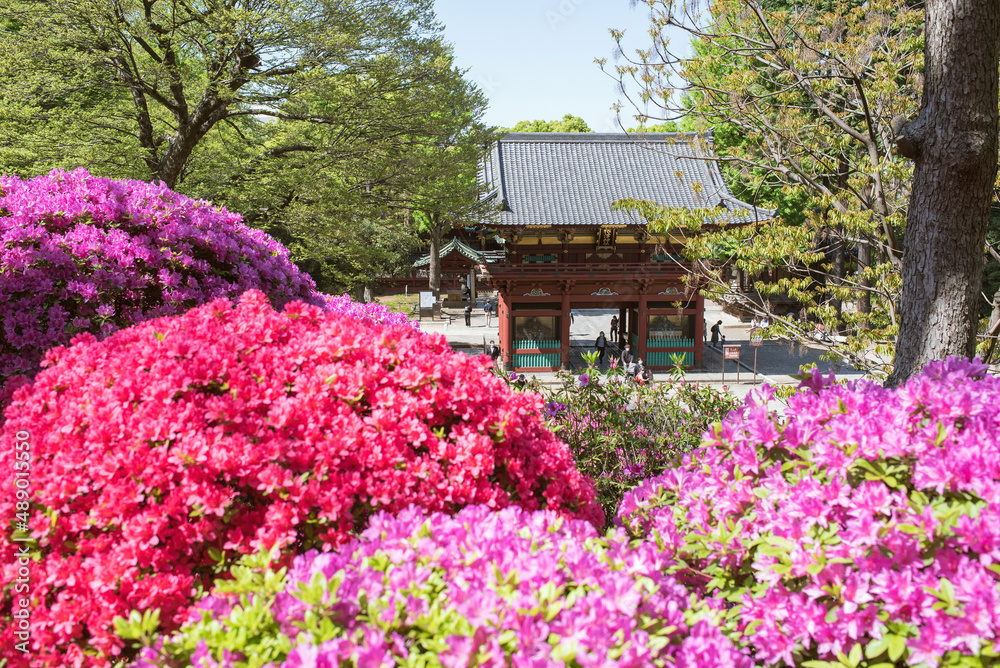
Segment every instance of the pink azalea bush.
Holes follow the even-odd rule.
[[[985,665],[997,657],[1000,614],[1000,383],[979,362],[951,359],[931,365],[896,391],[863,381],[841,387],[814,373],[805,384],[814,391],[797,394],[789,402],[784,419],[768,413],[760,397],[722,422],[705,446],[688,456],[686,462],[625,495],[617,521],[635,537],[659,542],[679,563],[670,571],[696,591],[731,603],[726,630],[763,665],[825,665],[808,660],[855,666],[865,658],[872,665]]]
[[[200,590],[244,554],[258,550],[331,550],[365,527],[371,514],[418,504],[430,510],[453,512],[469,504],[552,509],[599,524],[604,521],[590,482],[576,471],[566,446],[543,427],[539,396],[513,393],[484,371],[488,360],[453,354],[443,336],[420,333],[409,326],[381,326],[294,301],[277,313],[262,292],[248,290],[236,305],[219,299],[178,316],[161,318],[124,329],[100,342],[91,333],[76,336],[73,345],[48,351],[46,368],[14,395],[0,439],[2,451],[14,453],[19,436],[30,432],[30,502],[21,507],[13,494],[0,495],[0,527],[26,522],[38,549],[30,566],[31,654],[36,665],[108,665],[124,646],[113,633],[113,620],[134,610],[158,611],[163,630],[177,628]],[[10,586],[17,573],[18,532],[0,532],[0,613],[9,619],[14,599]],[[11,629],[0,627],[0,656],[16,657]],[[5,489],[13,489],[15,470],[5,470]]]
[[[165,638],[140,652],[137,668],[268,666],[287,668],[306,666],[418,666],[522,668],[673,665],[682,668],[748,667],[753,664],[711,622],[719,613],[704,605],[693,606],[684,587],[663,573],[664,555],[652,542],[630,547],[623,531],[600,538],[592,525],[547,511],[529,512],[513,506],[496,513],[486,506],[472,506],[451,517],[409,507],[394,518],[381,512],[361,536],[335,553],[310,552],[296,558],[287,575],[244,564],[224,589],[199,603],[182,632]]]
[[[361,303],[353,301],[348,294],[337,296],[326,295],[319,293],[313,301],[327,311],[339,313],[358,319],[381,324],[392,325],[405,325],[416,329],[420,327],[418,322],[409,318],[405,313],[393,310],[386,306],[375,302]]]
[[[45,350],[66,343],[76,334],[87,331],[101,338],[121,328],[156,317],[182,313],[191,307],[222,297],[235,297],[251,287],[265,292],[277,308],[294,299],[315,299],[313,280],[290,261],[287,250],[265,233],[244,226],[239,215],[175,193],[163,186],[136,181],[119,181],[91,176],[85,169],[68,172],[57,171],[29,180],[0,175],[0,377],[36,373]]]

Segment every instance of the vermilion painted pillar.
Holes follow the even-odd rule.
[[[506,295],[502,292],[498,290],[498,314],[499,344],[501,351],[501,359],[506,370],[511,370],[513,367],[513,331],[512,333],[513,320],[510,314],[511,308],[507,301]]]
[[[644,290],[639,296],[639,303],[637,313],[636,331],[638,340],[636,348],[637,353],[645,365],[649,365],[647,358],[647,338],[648,320],[647,295]]]
[[[694,316],[695,320],[695,338],[694,342],[695,352],[694,367],[701,367],[703,363],[703,356],[705,332],[705,318],[704,299],[703,295],[699,291],[696,298],[696,312]]]
[[[570,335],[571,315],[570,295],[565,291],[562,296],[561,313],[562,311],[560,341],[561,360],[562,370],[570,370],[570,345],[571,339]]]

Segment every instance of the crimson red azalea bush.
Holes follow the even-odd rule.
[[[647,482],[624,498],[618,520],[635,537],[658,542],[677,563],[670,571],[701,595],[712,595],[731,603],[727,631],[763,665],[886,665],[994,665],[1000,628],[1000,380],[985,375],[985,364],[952,359],[932,364],[897,391],[864,382],[842,386],[813,373],[805,383],[812,391],[791,398],[783,419],[769,413],[760,399],[726,418],[705,446],[691,454],[683,465]]]
[[[406,325],[376,325],[295,301],[276,313],[261,292],[247,291],[236,306],[219,299],[180,316],[163,318],[125,329],[100,342],[90,334],[79,335],[72,346],[52,350],[32,386],[19,389],[7,411],[0,446],[8,453],[30,432],[30,509],[22,512],[9,494],[0,499],[0,519],[5,527],[26,517],[39,550],[30,566],[31,651],[35,665],[106,665],[123,647],[113,630],[114,617],[159,608],[162,630],[176,628],[203,587],[245,553],[277,547],[290,553],[316,548],[326,551],[349,540],[376,510],[395,511],[414,503],[432,511],[454,512],[469,504],[549,509],[599,524],[604,520],[591,484],[576,471],[567,448],[542,426],[540,396],[514,393],[485,371],[485,359],[453,354],[442,336],[422,333]],[[6,530],[0,539],[4,584],[1,612],[7,619],[16,605],[10,587],[17,572],[17,534]],[[0,633],[3,656],[15,657],[13,630]]]
[[[243,225],[239,215],[178,194],[161,185],[95,177],[80,168],[70,173],[59,171],[28,180],[0,175],[0,377],[36,373],[45,349],[67,343],[75,333],[89,332],[101,338],[123,327],[155,317],[182,313],[191,307],[222,297],[232,298],[251,288],[266,292],[277,308],[294,299],[313,299],[314,282],[290,261],[287,250],[266,234]]]

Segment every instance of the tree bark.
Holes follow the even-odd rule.
[[[845,275],[846,255],[847,251],[842,228],[838,227],[832,235],[832,250],[833,260],[828,283],[838,288],[842,287]],[[846,331],[841,321],[843,314],[843,300],[838,296],[831,298],[831,305],[835,311],[836,323],[836,333],[842,333]]]
[[[918,119],[903,125],[896,140],[902,154],[915,160],[914,179],[904,239],[900,325],[893,371],[886,385],[899,385],[929,362],[951,356],[971,357],[975,352],[978,299],[982,278],[985,239],[997,162],[998,54],[1000,50],[1000,0],[927,0],[925,29],[925,82]]]
[[[441,265],[439,253],[442,236],[440,221],[440,214],[436,213],[431,215],[430,228],[430,251],[429,274],[429,289],[434,293],[435,298],[439,297],[441,285]]]
[[[865,316],[870,316],[872,308],[871,301],[871,294],[869,290],[872,286],[869,278],[862,276],[859,281],[861,288],[858,300],[858,304],[857,308],[859,313]],[[858,249],[858,271],[859,275],[870,267],[872,260],[871,243],[865,238],[859,242]],[[866,318],[861,321],[860,329],[868,329],[869,324]]]

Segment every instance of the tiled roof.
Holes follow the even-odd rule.
[[[722,222],[728,223],[770,219],[774,212],[752,206],[736,199],[726,185],[716,162],[710,159],[710,146],[705,137],[690,133],[650,133],[643,135],[572,133],[510,133],[496,144],[481,166],[480,177],[488,191],[487,200],[500,200],[503,206],[496,222],[499,226],[592,226],[637,224],[629,212],[611,212],[611,203],[617,199],[632,198],[652,201],[665,206],[696,208],[725,207],[730,213]]]
[[[457,252],[472,261],[479,264],[484,264],[497,262],[503,259],[503,251],[479,251],[472,248],[457,238],[453,238],[439,247],[439,258],[443,259],[453,252]],[[427,266],[430,262],[430,254],[426,253],[412,264],[415,267]]]

